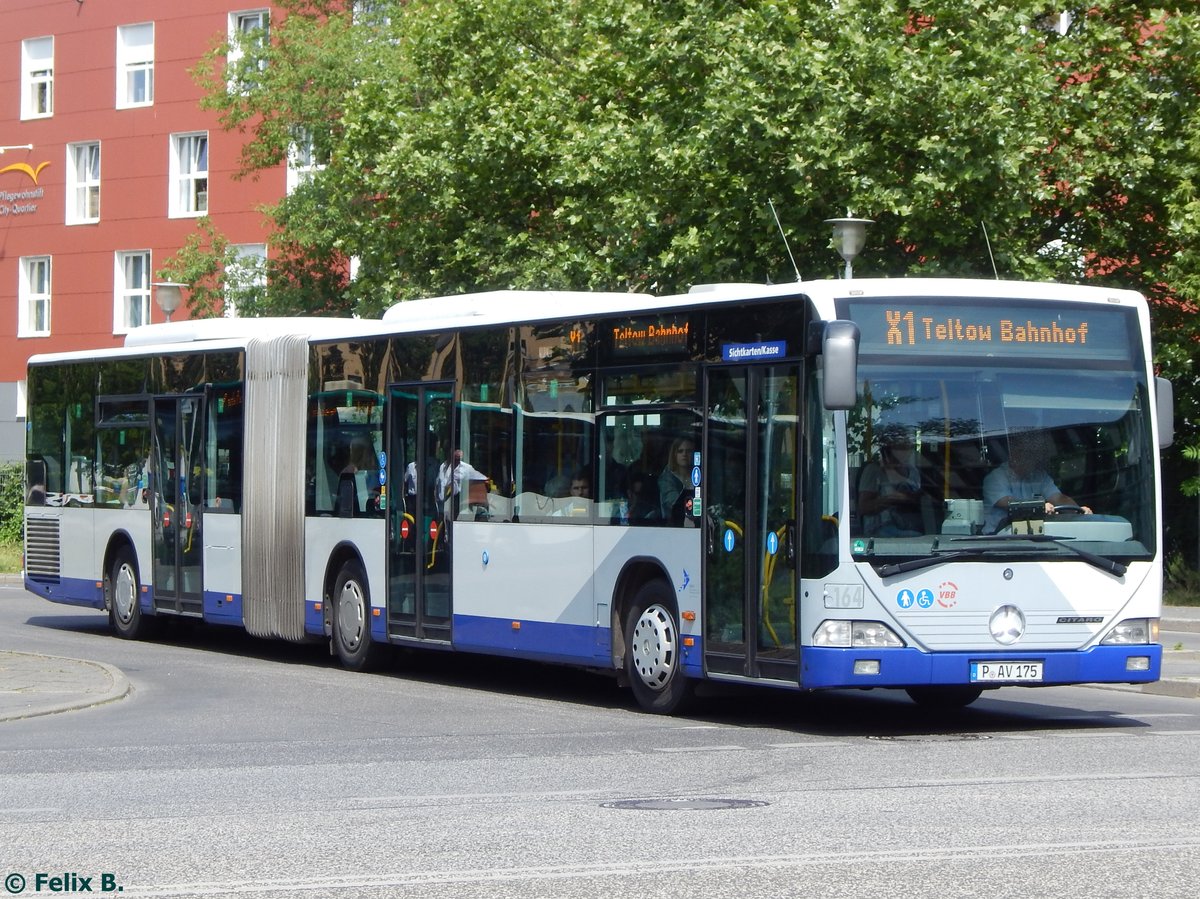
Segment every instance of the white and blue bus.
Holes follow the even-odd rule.
[[[28,368],[26,587],[49,600],[104,609],[119,637],[142,638],[168,617],[190,618],[293,641],[324,641],[348,668],[368,668],[389,645],[528,658],[612,671],[649,711],[674,712],[705,679],[792,689],[898,688],[924,704],[961,705],[998,686],[1153,681],[1159,677],[1162,544],[1158,448],[1170,442],[1170,387],[1151,376],[1148,305],[1134,292],[1057,285],[944,279],[826,281],[773,286],[714,285],[676,296],[506,291],[400,303],[378,321],[298,319],[190,321],[141,327],[119,349],[33,357]],[[1007,470],[1003,501],[992,495]]]

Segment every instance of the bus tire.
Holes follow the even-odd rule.
[[[332,638],[335,651],[342,665],[349,670],[358,671],[368,670],[377,664],[380,647],[372,641],[370,630],[371,610],[366,578],[361,566],[356,560],[346,561],[338,572],[333,592]]]
[[[681,643],[672,593],[668,585],[655,579],[643,585],[634,596],[625,621],[625,672],[637,702],[646,711],[659,714],[676,714],[689,706],[694,694],[695,682],[685,676],[681,664]]]
[[[124,639],[144,639],[150,636],[155,621],[149,616],[143,615],[140,605],[141,588],[135,559],[131,549],[126,546],[118,550],[114,557],[105,586],[107,595],[110,626],[117,637]]]
[[[982,688],[967,686],[924,686],[908,688],[905,690],[914,703],[922,707],[935,710],[949,710],[966,707],[979,698],[982,693]]]

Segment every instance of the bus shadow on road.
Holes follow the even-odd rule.
[[[790,692],[749,688],[718,688],[715,695],[702,698],[692,717],[711,723],[734,727],[769,728],[821,737],[859,737],[881,739],[985,739],[1001,734],[1095,730],[1124,730],[1146,728],[1148,724],[1117,710],[1063,705],[1072,698],[1064,691],[1082,688],[1062,688],[1043,694],[1042,690],[1018,689],[990,691],[965,708],[935,709],[917,705],[901,690],[882,689],[855,691]]]

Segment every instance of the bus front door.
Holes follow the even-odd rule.
[[[390,637],[449,641],[451,634],[451,527],[445,498],[438,495],[438,468],[452,453],[453,384],[417,383],[389,387],[388,468],[390,475],[388,510],[388,632]]]
[[[202,615],[202,546],[203,448],[204,423],[201,396],[162,396],[154,398],[152,408],[153,430],[150,488],[153,560],[152,564],[154,608],[159,612],[198,616]]]
[[[796,627],[797,572],[796,567],[800,412],[799,367],[794,365],[711,367],[706,375],[706,559],[704,631],[705,662],[708,672],[794,682],[799,678]]]

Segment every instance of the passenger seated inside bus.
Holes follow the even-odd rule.
[[[986,508],[985,533],[995,533],[1007,524],[1009,503],[1039,499],[1043,500],[1045,514],[1052,514],[1057,507],[1070,507],[1084,514],[1092,514],[1090,507],[1080,505],[1060,489],[1045,469],[1053,452],[1047,435],[1039,431],[1024,431],[1011,434],[1008,443],[1009,459],[986,476],[983,483],[984,504]]]
[[[879,430],[880,458],[865,465],[859,479],[858,496],[864,534],[871,536],[916,536],[923,533],[921,478],[915,459],[915,443],[912,429],[901,425],[889,425]]]
[[[631,472],[627,477],[625,497],[619,502],[612,519],[612,524],[660,524],[661,520],[659,497],[656,480],[652,475],[644,472]]]
[[[691,473],[694,463],[695,444],[690,437],[682,437],[674,440],[671,444],[666,463],[658,479],[661,513],[664,520],[669,520],[675,523],[677,518],[681,523],[683,516],[683,503],[680,498],[690,491]]]

